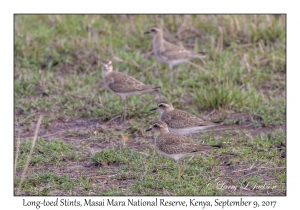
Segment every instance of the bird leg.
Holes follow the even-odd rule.
[[[203,117],[202,118],[206,120],[210,120],[209,119],[212,114],[214,114],[215,110],[216,109],[213,110],[209,113]]]
[[[122,97],[123,105],[123,112],[121,118],[121,123],[122,121],[125,125],[126,121],[126,97]]]
[[[173,83],[173,68],[170,64],[169,66],[170,72],[170,83]]]
[[[179,181],[184,172],[186,168],[187,162],[186,164],[186,159],[182,160],[184,161],[182,165],[182,162],[181,164],[179,160],[178,165],[178,179]],[[193,155],[192,158],[190,160],[194,157]]]
[[[179,182],[180,179],[182,174],[181,170],[182,172],[182,167],[180,161],[180,159],[178,163],[177,162],[178,166],[178,178],[177,176]]]
[[[175,81],[177,84],[178,79],[178,75],[179,71],[178,66],[174,68],[175,74]]]
[[[156,62],[155,76],[156,77],[158,77],[158,63]]]
[[[155,98],[153,99],[157,102],[161,101],[161,95],[159,91],[158,90],[154,90],[153,93]]]
[[[195,157],[193,156],[187,161],[189,162]]]
[[[186,168],[187,164],[187,163],[186,159],[182,160],[184,161],[183,164],[182,172],[181,173],[183,174]],[[193,155],[192,157],[188,162],[194,157]]]

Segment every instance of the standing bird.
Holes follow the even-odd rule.
[[[156,86],[146,85],[135,79],[134,78],[118,72],[113,71],[112,62],[107,60],[105,60],[101,62],[102,70],[102,75],[105,85],[107,89],[121,97],[123,102],[123,112],[121,118],[121,122],[126,123],[126,97],[129,96],[134,95],[138,95],[149,92],[157,91],[160,87],[161,86]]]
[[[158,110],[160,113],[160,120],[165,122],[167,124],[169,131],[183,135],[186,135],[200,132],[201,130],[216,126],[221,125],[221,124],[214,123],[210,121],[206,121],[187,112],[180,110],[174,108],[170,102],[166,101],[161,101],[157,103],[157,107],[154,108],[149,111]]]
[[[185,157],[192,156],[201,152],[206,151],[217,148],[221,148],[220,147],[219,145],[200,145],[196,144],[186,137],[175,133],[170,133],[167,126],[165,122],[161,121],[156,121],[152,123],[151,127],[146,130],[147,131],[153,130],[159,134],[155,139],[155,145],[157,149],[163,156],[171,158],[177,163],[178,167],[178,179],[179,181],[182,174],[182,167],[180,163],[180,159]]]
[[[189,61],[191,59],[195,58],[199,58],[201,59],[206,57],[206,54],[201,53],[197,53],[187,50],[184,48],[180,46],[171,43],[163,39],[163,30],[158,27],[154,26],[155,27],[151,27],[148,31],[144,32],[144,34],[149,34],[153,37],[152,41],[152,45],[155,56],[158,62],[168,64],[170,69],[170,82],[173,82],[173,73],[172,71],[173,67],[181,63]]]

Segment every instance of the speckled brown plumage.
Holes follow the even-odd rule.
[[[208,150],[213,149],[220,146],[212,145],[200,145],[196,144],[188,138],[184,136],[174,133],[169,132],[167,125],[165,122],[159,120],[152,123],[152,127],[146,131],[154,129],[153,130],[159,133],[155,140],[155,144],[157,148],[164,156],[172,158],[177,162],[180,158],[187,156],[192,156],[197,153],[199,152]]]
[[[146,85],[130,76],[118,72],[114,72],[113,69],[112,62],[108,60],[105,60],[101,62],[102,70],[102,75],[106,88],[110,90],[112,92],[118,95],[122,98],[123,104],[123,112],[121,117],[121,121],[125,124],[126,120],[126,98],[127,96],[143,94],[144,93],[156,91],[157,98],[159,98],[159,94],[157,90],[157,89],[161,88],[159,86],[147,85]]]
[[[170,62],[173,60],[189,60],[193,58],[204,58],[205,56],[205,54],[200,55],[200,54],[190,51],[189,51],[182,47],[168,42],[166,41],[164,41],[161,45],[157,43],[158,49],[156,50],[155,48],[156,56],[157,57],[159,57],[158,60],[166,61],[162,63],[168,63],[168,61]]]
[[[113,72],[115,71],[108,73],[105,78],[105,82],[108,87],[114,92],[119,93],[127,93],[137,91],[142,91],[149,90],[149,92],[159,88],[161,87],[157,86],[146,85],[141,82],[137,80],[132,77],[128,76],[118,72]]]
[[[186,49],[181,46],[176,45],[165,40],[164,41],[163,35],[163,31],[161,28],[153,26],[149,30],[144,33],[147,34],[151,34],[153,38],[152,43],[153,50],[156,58],[160,63],[164,63],[168,64],[171,68],[176,65],[180,63],[185,62],[193,58],[202,58],[206,57],[206,53],[201,54],[190,51]]]
[[[173,67],[181,63],[187,62],[188,61],[194,58],[201,58],[199,59],[205,58],[207,54],[205,53],[196,53],[188,50],[182,47],[169,42],[164,39],[163,35],[163,31],[161,28],[157,27],[151,27],[147,32],[146,30],[145,34],[150,34],[152,37],[152,48],[157,61],[160,63],[168,64],[170,69],[170,83],[174,82],[173,81],[173,70],[172,72]],[[177,74],[176,79],[178,76]]]
[[[181,110],[175,109],[174,110],[167,112],[163,113],[161,117],[161,120],[167,123],[168,126],[172,128],[182,128],[198,126],[206,126],[213,125],[215,124],[209,121],[204,121],[204,120],[186,112]]]
[[[206,151],[221,147],[218,145],[200,145],[196,144],[186,137],[175,133],[171,133],[169,132],[167,124],[164,122],[159,120],[152,123],[150,129],[149,127],[146,131],[154,130],[155,132],[159,133],[155,140],[155,145],[157,149],[163,156],[171,158],[178,164],[178,180],[179,180],[182,174],[180,162],[180,159],[188,156],[192,156],[203,151]]]
[[[208,120],[204,120],[200,118],[182,110],[175,109],[170,102],[166,101],[161,101],[157,103],[157,107],[152,109],[153,110],[158,109],[160,113],[160,120],[164,121],[168,126],[170,132],[173,132],[184,135],[198,132],[201,130],[219,125]]]
[[[156,145],[158,149],[165,153],[170,154],[189,153],[193,154],[194,153],[205,151],[213,149],[214,149],[219,146],[201,145],[196,144],[186,137],[175,133],[172,133],[168,132],[168,133],[160,135],[156,138]]]

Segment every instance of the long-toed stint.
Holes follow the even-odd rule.
[[[173,67],[181,63],[189,61],[191,59],[195,58],[199,58],[201,59],[206,57],[206,54],[202,54],[193,52],[186,49],[180,46],[171,43],[167,41],[163,38],[163,31],[161,28],[154,26],[155,27],[151,27],[148,31],[144,32],[144,34],[149,34],[153,37],[152,44],[153,50],[156,58],[159,63],[164,63],[169,65],[170,71],[170,82],[173,82],[173,73],[172,71]]]
[[[107,89],[121,97],[123,102],[123,112],[121,117],[121,121],[125,124],[126,120],[126,97],[128,96],[141,94],[158,90],[161,86],[146,85],[132,77],[123,74],[118,72],[113,71],[113,69],[112,62],[108,60],[105,60],[101,62],[102,70],[102,76]]]
[[[155,139],[155,145],[157,149],[163,156],[171,158],[177,163],[178,167],[178,179],[179,181],[182,174],[182,167],[180,163],[180,159],[185,157],[192,156],[201,152],[221,147],[218,145],[200,145],[196,144],[188,138],[184,136],[174,133],[169,132],[168,128],[166,123],[162,121],[156,121],[152,123],[151,127],[146,130],[147,131],[153,130],[159,134]]]
[[[158,110],[160,113],[160,120],[165,122],[168,126],[169,131],[175,133],[181,134],[182,135],[186,135],[200,132],[201,130],[220,125],[221,124],[214,123],[210,121],[206,121],[187,112],[181,110],[175,109],[174,108],[170,102],[166,101],[161,101],[157,103],[157,107],[154,108],[149,111]]]

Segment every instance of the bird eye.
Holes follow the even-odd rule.
[[[153,127],[157,128],[158,126],[155,124]]]
[[[155,30],[153,29],[150,30],[153,32],[155,32]]]
[[[159,107],[164,107],[164,105],[162,104],[160,104]]]

